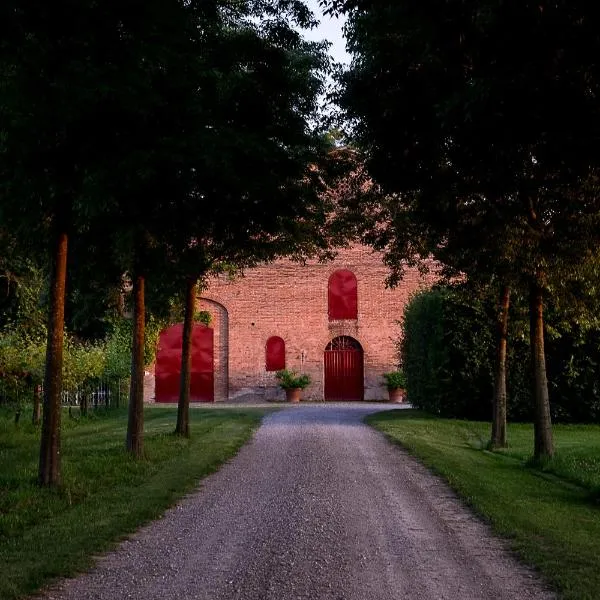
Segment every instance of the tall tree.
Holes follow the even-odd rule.
[[[174,245],[173,212],[184,208],[182,215],[200,214],[205,219],[186,240],[212,238],[223,244],[235,237],[252,243],[262,235],[277,235],[285,219],[309,223],[316,203],[310,167],[322,151],[321,139],[308,122],[314,116],[327,60],[322,45],[304,42],[291,23],[306,27],[315,24],[309,9],[299,0],[255,0],[241,3],[164,0],[95,3],[62,0],[50,6],[35,0],[2,4],[0,69],[5,83],[0,90],[1,131],[0,140],[0,227],[16,231],[27,243],[51,249],[53,302],[49,323],[44,417],[47,421],[41,443],[40,484],[60,484],[60,430],[61,350],[64,322],[67,251],[73,240],[85,251],[85,239],[96,241],[100,228],[107,228],[105,257],[89,252],[90,260],[128,273],[135,289],[130,420],[126,440],[128,449],[138,456],[143,453],[142,364],[146,288],[159,285],[167,251]]]
[[[172,274],[178,274],[186,291],[180,394],[176,433],[189,436],[189,396],[191,339],[196,298],[196,282],[223,264],[239,268],[286,254],[309,252],[326,244],[322,226],[326,218],[326,204],[319,193],[324,187],[316,168],[324,162],[329,144],[313,124],[317,121],[318,96],[323,90],[324,76],[329,64],[323,45],[305,41],[295,26],[311,26],[312,15],[301,2],[275,1],[232,5],[218,2],[209,28],[204,18],[195,67],[199,82],[194,118],[196,137],[189,140],[187,150],[182,156],[182,188],[170,197],[172,209],[167,220],[171,228]]]
[[[62,385],[62,356],[67,254],[70,236],[77,214],[83,212],[93,196],[94,185],[90,177],[89,160],[93,151],[92,136],[97,129],[94,76],[98,61],[90,61],[89,70],[82,67],[98,37],[88,35],[99,28],[91,26],[97,12],[92,3],[58,3],[51,6],[35,0],[3,4],[0,61],[3,83],[0,89],[0,106],[2,129],[0,137],[0,218],[2,225],[17,233],[21,242],[33,248],[45,245],[49,254],[52,274],[50,285],[51,294],[44,393],[44,411],[38,480],[43,486],[60,484],[60,409]]]
[[[168,146],[185,128],[177,110],[190,104],[184,97],[197,82],[183,83],[186,61],[194,54],[190,39],[197,35],[198,25],[188,17],[198,3],[162,2],[74,2],[63,0],[51,5],[35,0],[2,4],[0,70],[4,79],[0,91],[1,131],[0,140],[0,226],[13,230],[32,245],[45,245],[50,251],[53,275],[44,397],[44,414],[39,480],[44,485],[60,484],[59,446],[63,332],[67,252],[71,235],[81,236],[103,216],[112,215],[111,231],[121,233],[118,245],[113,242],[121,257],[129,256],[128,265],[136,265],[133,279],[145,276],[145,258],[156,246],[156,238],[160,233],[160,212],[165,206],[165,189],[156,187],[161,161],[170,155]],[[169,161],[168,179],[174,180],[174,160]],[[140,227],[130,228],[138,214]],[[144,286],[136,285],[140,295]]]
[[[535,458],[553,455],[543,348],[543,294],[567,274],[572,275],[588,260],[596,260],[600,198],[595,187],[599,158],[600,108],[595,100],[600,84],[599,66],[593,58],[600,49],[598,17],[585,1],[499,3],[494,1],[464,3],[460,0],[386,3],[379,0],[333,0],[327,4],[348,14],[347,34],[354,57],[351,67],[342,77],[341,105],[352,120],[354,135],[367,152],[369,169],[375,180],[394,196],[395,211],[405,211],[420,242],[395,241],[396,248],[419,247],[441,257],[456,269],[464,268],[460,259],[470,247],[471,276],[480,269],[495,272],[498,265],[510,264],[513,278],[531,291],[531,337],[535,398]],[[473,244],[479,226],[485,239],[482,249],[493,247],[492,262],[472,261],[479,248]]]

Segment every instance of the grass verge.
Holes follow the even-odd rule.
[[[556,457],[539,469],[528,467],[533,445],[533,428],[528,425],[509,425],[510,448],[499,452],[486,451],[491,426],[486,423],[440,419],[412,410],[383,412],[371,416],[366,421],[421,460],[429,468],[444,477],[465,501],[490,522],[496,532],[510,539],[513,548],[524,561],[537,568],[544,578],[557,589],[563,598],[570,600],[594,600],[600,597],[600,509],[596,500],[600,477],[600,426],[555,426]]]
[[[91,567],[93,556],[112,547],[116,542],[159,515],[179,498],[196,486],[199,479],[214,471],[225,461],[232,457],[251,436],[265,412],[251,409],[229,410],[191,410],[191,439],[183,439],[173,435],[176,417],[176,409],[147,408],[145,412],[145,460],[135,461],[124,450],[127,413],[121,411],[72,420],[64,415],[62,431],[62,458],[63,486],[57,490],[40,489],[36,484],[39,443],[39,430],[25,423],[16,426],[11,415],[0,412],[0,599],[11,600],[32,593],[57,577],[68,576]]]

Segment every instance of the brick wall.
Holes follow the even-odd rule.
[[[318,400],[323,398],[323,360],[325,347],[335,337],[345,334],[354,338],[362,345],[364,353],[365,399],[382,399],[387,396],[381,375],[396,366],[395,342],[402,332],[396,322],[400,319],[409,296],[417,289],[432,284],[434,277],[421,278],[416,270],[409,270],[403,282],[395,290],[386,289],[384,282],[387,272],[380,255],[365,247],[358,245],[340,251],[335,261],[324,263],[312,262],[302,265],[285,260],[247,270],[244,277],[231,281],[224,277],[213,279],[199,301],[197,308],[211,312],[215,332],[215,400],[247,398],[257,400],[283,399],[284,395],[277,385],[274,374],[265,370],[265,345],[269,336],[278,335],[286,342],[286,366],[311,375],[312,383],[302,395],[307,399]],[[356,275],[358,283],[358,320],[328,322],[327,288],[330,275],[337,269],[348,269]]]

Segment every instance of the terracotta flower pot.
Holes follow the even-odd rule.
[[[405,390],[402,388],[388,388],[389,398],[389,402],[399,403],[403,403],[405,396]]]
[[[302,388],[289,388],[285,390],[286,394],[286,398],[288,402],[295,403],[299,403],[301,398]]]

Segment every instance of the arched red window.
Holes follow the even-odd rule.
[[[272,336],[267,340],[265,352],[266,356],[266,371],[276,371],[285,368],[285,342],[280,336]]]
[[[357,280],[354,274],[348,270],[336,270],[330,277],[328,287],[328,310],[329,320],[350,319],[357,319],[358,313],[357,290]]]

